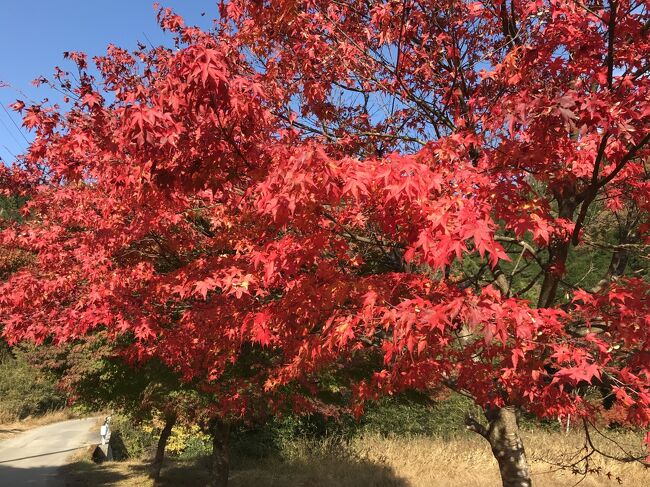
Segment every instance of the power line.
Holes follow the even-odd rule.
[[[2,118],[0,118],[0,122],[3,126],[5,129],[16,143],[18,147],[22,150],[22,145],[18,140],[13,133],[6,124]]]
[[[29,140],[27,139],[22,131],[18,126],[4,106],[4,104],[0,103],[0,105],[11,121],[23,138],[28,145],[30,144]]]
[[[6,145],[2,144],[2,146],[16,161],[17,157]]]

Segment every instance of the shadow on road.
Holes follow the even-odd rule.
[[[25,430],[18,428],[11,428],[9,429],[0,429],[0,434],[11,434],[23,432]]]
[[[18,468],[0,465],[0,485],[5,486],[16,486],[45,485],[56,480],[57,476],[57,468],[49,467]]]
[[[70,452],[82,449],[87,448],[87,445],[85,445],[80,447],[57,451],[51,452],[35,455],[9,459],[1,461],[0,460],[0,464],[5,464],[33,458],[49,456],[57,454],[62,453]]]

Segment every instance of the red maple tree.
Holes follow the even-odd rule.
[[[75,87],[59,72],[57,82],[70,91],[70,108],[14,104],[36,136],[25,157],[3,180],[19,183],[29,197],[26,220],[2,231],[2,244],[34,253],[36,260],[1,285],[0,314],[8,340],[73,340],[99,328],[130,340],[126,353],[133,362],[154,357],[215,393],[215,416],[242,415],[255,405],[293,402],[302,409],[320,407],[310,396],[320,371],[381,355],[384,360],[354,385],[356,405],[385,393],[445,385],[474,398],[486,410],[487,427],[472,417],[466,424],[489,440],[506,486],[532,485],[514,411],[519,407],[543,417],[573,415],[589,423],[604,407],[584,392],[593,385],[624,408],[626,421],[640,426],[650,423],[650,285],[626,272],[632,252],[647,258],[650,136],[650,15],[647,2],[504,1],[235,1],[223,2],[213,32],[188,27],[171,10],[159,10],[160,25],[176,34],[177,49],[143,47],[133,54],[113,46],[96,62],[99,76],[89,74],[83,54],[69,53],[81,72]],[[612,262],[597,284],[586,289],[565,280],[572,258],[584,248],[610,252]],[[589,226],[595,219],[618,222],[617,242],[599,240]],[[216,465],[222,484],[228,466]]]

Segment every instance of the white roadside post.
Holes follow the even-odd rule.
[[[100,433],[101,443],[99,446],[99,448],[103,454],[104,458],[107,460],[112,460],[112,450],[109,442],[110,440],[111,433],[109,425],[112,417],[108,416],[103,423],[100,428]]]
[[[105,445],[107,441],[107,436],[109,431],[109,427],[106,421],[105,421],[100,428],[100,432],[101,442],[102,445]]]

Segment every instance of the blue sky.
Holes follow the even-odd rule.
[[[16,99],[39,101],[44,98],[58,99],[57,95],[46,87],[36,88],[31,85],[31,81],[40,75],[49,76],[57,65],[64,69],[72,67],[63,57],[63,51],[85,51],[90,57],[103,54],[109,42],[132,50],[138,41],[156,45],[169,43],[169,36],[164,34],[157,25],[153,6],[154,0],[0,0],[0,82],[9,83],[9,87],[0,88],[0,103],[7,111],[0,107],[0,157],[6,162],[14,161],[13,154],[24,152],[31,137],[24,130],[20,130],[20,118],[6,107]],[[216,1],[208,0],[157,0],[161,5],[170,7],[185,18],[186,22],[208,28],[217,13]]]

